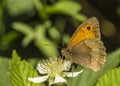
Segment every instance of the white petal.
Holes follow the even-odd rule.
[[[83,70],[82,70],[78,72],[66,72],[64,73],[68,76],[66,77],[75,77],[79,75],[79,74],[83,72]]]
[[[56,76],[54,81],[54,85],[56,83],[66,83],[67,82],[64,78],[60,76]]]
[[[45,76],[43,76],[32,78],[28,78],[28,80],[33,82],[36,83],[40,83],[46,81],[48,79],[49,75]]]
[[[64,68],[61,70],[68,71],[69,71],[71,67],[72,62],[71,64],[71,62],[66,60],[64,63],[62,68]]]
[[[48,67],[41,63],[40,62],[37,66],[37,70],[38,70],[40,74],[48,74],[49,68]]]

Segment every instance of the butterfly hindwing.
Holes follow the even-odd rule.
[[[100,39],[93,38],[95,39],[91,38],[93,39],[87,39],[85,40],[80,42],[73,47],[71,48],[70,52],[71,56],[70,57],[71,61],[73,61],[75,63],[88,67],[94,70],[95,71],[99,70],[105,61],[106,54],[105,51],[105,47],[103,45],[102,41],[98,40]]]

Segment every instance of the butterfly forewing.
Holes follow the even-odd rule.
[[[71,38],[71,39],[67,47],[68,48],[72,46],[73,46],[80,41],[81,41],[88,38],[96,38],[100,39],[100,35],[99,24],[98,20],[94,17],[91,17],[91,18],[86,21],[86,22],[79,26]]]

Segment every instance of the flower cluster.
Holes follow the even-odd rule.
[[[67,72],[70,70],[71,66],[71,62],[66,60],[64,60],[60,58],[53,58],[49,59],[40,61],[40,63],[38,63],[37,68],[38,72],[43,75],[43,76],[31,78],[28,78],[28,80],[33,82],[36,83],[41,83],[45,81],[48,81],[49,82],[49,86],[50,85],[58,83],[67,83],[66,79],[64,78],[67,77],[75,77],[80,74],[83,70],[82,70],[78,72]]]

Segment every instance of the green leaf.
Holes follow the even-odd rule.
[[[120,49],[117,50],[109,54],[108,55],[106,61],[106,63],[104,67],[105,70],[109,70],[116,67],[120,62]]]
[[[20,22],[16,22],[12,24],[13,28],[18,31],[26,35],[31,34],[34,32],[34,31],[31,26],[28,25]]]
[[[39,58],[31,58],[27,60],[29,61],[28,62],[32,65],[33,65],[34,68],[41,59]]]
[[[30,15],[34,13],[34,5],[33,0],[6,0],[6,4],[8,12],[13,16],[22,15],[20,14],[26,13],[30,13]]]
[[[120,86],[120,76],[119,78],[120,74],[120,68],[115,68],[115,69],[108,71],[105,75],[100,78],[98,82],[95,86]]]
[[[52,6],[47,6],[46,8],[46,12],[50,14],[57,13],[63,13],[73,17],[74,18],[80,21],[85,21],[86,19],[86,17],[78,12],[81,10],[81,5],[77,3],[74,1],[66,0],[62,0],[64,1],[60,1],[55,4]]]
[[[100,68],[102,69],[97,72],[95,72],[87,68],[83,68],[84,72],[83,70],[83,74],[82,72],[79,76],[68,80],[69,84],[68,82],[68,86],[75,86],[77,82],[77,86],[86,86],[90,85],[88,86],[93,86],[102,75],[107,71],[111,69],[116,67],[120,62],[120,49],[118,49],[118,50],[113,52],[107,56],[106,61],[106,62],[102,68]],[[78,69],[80,68],[79,66]]]
[[[41,84],[35,84],[29,81],[28,82],[28,77],[34,77],[38,76],[37,71],[33,69],[33,67],[27,62],[25,60],[21,61],[19,56],[18,55],[15,50],[14,50],[12,54],[12,60],[10,68],[10,78],[11,86],[41,86]]]
[[[78,15],[77,13],[70,16],[72,16],[72,17],[81,22],[82,21],[83,22],[88,18],[84,15],[79,13]]]
[[[23,38],[22,44],[23,46],[27,46],[34,38],[34,31],[31,26],[28,25],[23,23],[15,22],[17,23],[13,23],[13,25],[12,25],[14,29],[20,32],[25,35],[24,40]]]
[[[11,31],[9,32],[5,35],[3,36],[0,42],[0,50],[3,49],[8,49],[6,48],[11,45],[9,44],[19,36],[19,34],[18,33],[14,31]]]
[[[46,30],[45,26],[41,25],[37,25],[36,27],[36,31],[35,36],[36,34],[35,40],[35,44],[43,54],[49,57],[52,56],[57,56],[58,54],[57,48],[53,42],[54,41],[52,41],[47,38],[45,33],[47,32],[45,32]]]
[[[70,36],[67,34],[63,34],[62,40],[65,45],[68,44],[69,40],[70,40]]]
[[[48,6],[48,8],[46,10],[50,13],[55,12],[59,12],[68,14],[72,14],[77,13],[81,10],[81,6],[77,3],[73,1],[69,1],[65,0],[66,1],[60,1],[56,3],[52,6]],[[72,9],[72,10],[71,11],[71,9]]]
[[[60,41],[60,32],[54,27],[50,27],[52,28],[48,28],[50,29],[48,30],[51,38],[57,42],[59,39]]]
[[[0,82],[0,86],[10,86],[9,78],[9,74],[8,73],[10,60],[9,58],[0,56],[0,78],[1,76]]]

